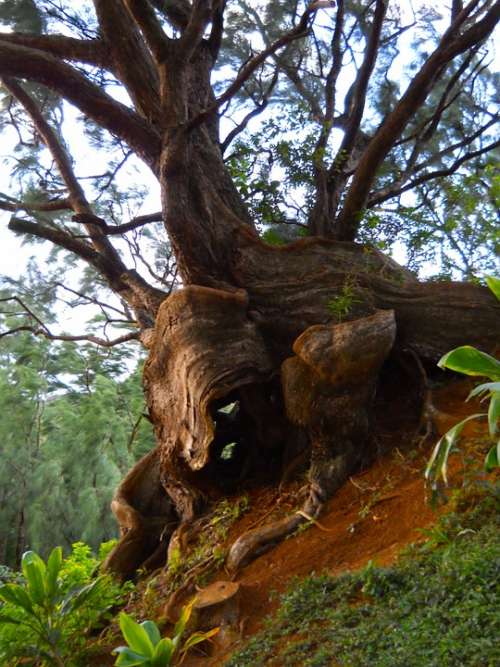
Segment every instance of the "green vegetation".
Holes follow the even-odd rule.
[[[437,443],[428,464],[425,475],[435,488],[440,478],[447,484],[447,464],[450,453],[459,440],[464,427],[467,422],[478,417],[487,417],[489,432],[492,439],[499,435],[500,431],[500,363],[497,359],[470,346],[461,346],[445,354],[437,364],[442,368],[446,368],[470,376],[488,377],[492,382],[480,384],[471,391],[467,400],[474,397],[481,396],[489,399],[489,407],[487,413],[474,414],[461,421],[444,434]],[[500,437],[489,451],[485,460],[485,467],[488,472],[500,465]],[[487,283],[493,293],[500,301],[500,279],[488,276]]]
[[[498,610],[500,603],[499,564],[500,542],[499,520],[500,490],[497,486],[492,494],[483,497],[477,505],[444,517],[428,535],[428,542],[412,547],[395,566],[383,568],[370,563],[363,571],[340,576],[314,575],[295,583],[281,599],[281,605],[275,616],[267,620],[265,631],[256,636],[227,662],[227,667],[237,667],[285,664],[289,667],[329,667],[333,665],[349,667],[492,667],[500,663],[500,648],[498,644]]]
[[[112,617],[111,608],[123,603],[131,585],[121,586],[108,575],[95,576],[100,560],[94,557],[86,544],[77,543],[68,557],[64,560],[61,547],[53,549],[46,563],[35,552],[29,551],[24,554],[22,561],[22,575],[0,587],[0,599],[3,603],[0,609],[0,665],[17,665],[19,658],[30,660],[27,664],[48,665],[86,665],[86,638],[90,630],[100,627]],[[99,558],[103,558],[113,545],[105,544],[101,550]]]
[[[83,540],[94,549],[117,534],[116,522],[108,509],[115,488],[137,459],[154,446],[151,424],[142,416],[145,411],[141,380],[141,368],[132,350],[123,347],[107,350],[88,344],[79,346],[70,342],[55,342],[33,337],[30,333],[21,332],[15,336],[1,338],[0,348],[0,477],[0,562],[19,569],[22,553],[30,548],[46,558],[55,545],[61,545],[66,552],[75,541]],[[23,284],[23,301],[49,322],[55,302],[37,279],[36,268],[32,265]],[[0,328],[14,327],[14,318],[6,312],[15,310],[5,307],[0,315]],[[0,297],[6,293],[0,287]]]
[[[119,667],[132,667],[139,664],[145,667],[166,667],[171,664],[176,654],[184,655],[189,649],[213,636],[218,632],[219,628],[215,628],[207,632],[194,632],[181,646],[181,641],[192,612],[194,599],[184,607],[174,628],[172,638],[167,637],[161,638],[160,632],[156,624],[151,621],[145,621],[140,624],[136,623],[130,616],[123,612],[120,615],[120,629],[129,646],[120,646],[112,652],[119,654],[115,664]]]
[[[327,306],[330,313],[336,317],[340,323],[351,311],[354,305],[360,301],[356,297],[356,289],[352,282],[347,281],[343,286],[338,296],[328,302]]]

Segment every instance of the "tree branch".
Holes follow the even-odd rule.
[[[77,335],[53,334],[49,331],[45,329],[40,329],[27,325],[22,325],[6,331],[0,332],[0,338],[23,331],[28,331],[35,335],[44,337],[50,340],[56,341],[77,342],[90,342],[108,348],[127,342],[134,340],[140,340],[140,332],[132,332],[121,336],[111,340],[102,338],[92,335]]]
[[[401,187],[389,191],[385,189],[379,193],[375,193],[373,197],[369,199],[367,207],[371,208],[374,206],[394,197],[399,196],[405,192],[414,188],[428,181],[449,176],[456,172],[462,164],[497,148],[500,147],[500,139],[480,149],[474,151],[470,151],[458,158],[448,167],[426,173],[410,181]]]
[[[109,96],[71,66],[44,52],[16,44],[11,44],[0,40],[0,75],[10,77],[23,78],[40,83],[57,92],[105,129],[124,140],[146,163],[155,172],[160,149],[160,141],[158,133],[137,114]]]
[[[27,203],[20,201],[2,193],[0,193],[0,197],[5,199],[0,199],[0,209],[13,212],[20,210],[28,211],[51,212],[66,210],[71,210],[71,204],[68,198],[50,200],[46,202],[33,202]]]
[[[233,97],[242,87],[256,69],[266,61],[268,57],[272,55],[285,46],[295,40],[303,37],[307,34],[310,22],[318,9],[322,8],[319,2],[312,2],[302,15],[300,20],[295,27],[274,42],[258,54],[251,58],[241,70],[233,82],[216,100],[213,105],[203,111],[188,122],[185,127],[186,131],[190,131],[204,122],[222,105]],[[333,7],[335,3],[328,3],[329,6]]]
[[[70,202],[75,213],[93,214],[84,192],[74,173],[70,158],[58,137],[42,115],[36,103],[16,81],[9,79],[4,79],[4,85],[9,91],[22,105],[30,116],[35,128],[50,152],[61,175],[68,189]],[[88,224],[87,230],[95,249],[109,262],[112,273],[122,274],[127,270],[116,250],[99,228]]]
[[[335,225],[334,236],[337,240],[348,241],[354,240],[360,223],[360,215],[366,204],[370,189],[376,176],[377,171],[386,156],[401,134],[409,120],[424,102],[435,84],[448,65],[455,57],[488,37],[496,26],[500,17],[500,0],[496,1],[481,20],[463,33],[459,35],[460,17],[464,13],[464,22],[468,15],[466,7],[453,24],[453,29],[446,32],[435,51],[431,55],[409,85],[406,91],[392,112],[386,117],[363,153],[346,196],[343,209]]]
[[[141,31],[148,47],[153,55],[156,62],[160,63],[164,61],[168,51],[168,47],[170,40],[164,32],[148,0],[124,0],[125,5]]]
[[[347,162],[354,147],[363,116],[366,100],[368,85],[376,62],[382,29],[388,3],[386,0],[377,0],[372,26],[368,39],[362,63],[357,75],[353,90],[352,104],[347,122],[345,133],[338,152],[330,169],[330,177],[334,176],[336,170]]]
[[[39,50],[62,58],[66,60],[71,60],[87,64],[98,67],[106,68],[109,64],[109,58],[104,43],[100,40],[83,40],[62,35],[35,35],[24,33],[14,33],[0,33],[0,40],[2,41],[20,45]]]
[[[145,118],[158,123],[160,116],[159,89],[158,73],[150,52],[146,46],[142,35],[133,18],[124,7],[122,0],[92,0],[99,23],[100,30],[110,55],[109,67],[126,88],[136,108]]]
[[[137,228],[153,222],[163,222],[163,215],[161,211],[155,212],[155,213],[138,216],[129,221],[129,222],[118,225],[110,225],[106,223],[106,221],[92,214],[78,214],[73,216],[72,220],[78,223],[98,225],[106,235],[114,235],[123,234]]]

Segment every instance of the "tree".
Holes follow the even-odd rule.
[[[106,345],[136,337],[149,351],[143,382],[158,447],[130,472],[115,495],[114,507],[125,533],[111,564],[123,572],[176,539],[211,496],[230,487],[230,481],[268,476],[281,460],[304,447],[310,451],[310,493],[301,513],[242,537],[231,548],[227,566],[234,568],[317,513],[358,463],[369,439],[370,408],[381,368],[389,355],[409,351],[425,365],[463,341],[489,348],[495,344],[498,309],[487,289],[464,283],[423,283],[373,246],[356,243],[377,216],[383,220],[383,204],[403,199],[404,195],[471,164],[477,172],[498,143],[492,135],[496,115],[489,97],[493,87],[487,61],[487,41],[500,17],[500,2],[473,0],[444,18],[428,12],[408,23],[387,1],[246,3],[217,0],[94,0],[76,9],[71,2],[14,0],[3,3],[12,31],[0,35],[0,73],[6,93],[6,121],[19,135],[17,169],[29,195],[4,198],[3,207],[14,212],[8,225],[12,231],[49,241],[85,262],[120,299],[125,320],[136,329],[115,341],[96,340]],[[104,195],[121,199],[124,190],[114,178],[131,153],[138,157],[160,183],[162,212],[119,221],[121,201],[104,203]],[[112,239],[126,238],[132,257],[152,269],[147,257],[136,251],[137,230],[162,220],[183,286],[172,292],[172,276],[159,275],[159,282],[144,279]],[[267,170],[243,134],[249,122],[274,101],[299,109],[296,141],[277,141],[270,150]],[[78,150],[71,150],[63,119],[69,104],[84,115],[87,137],[103,149],[113,146],[122,153],[84,189],[78,174]],[[278,248],[259,239],[258,224],[288,223],[295,209],[297,224],[308,236]],[[412,30],[415,60],[407,70],[390,74],[403,35]],[[28,322],[18,326],[53,339],[54,333],[28,311]],[[285,195],[280,200],[272,162],[278,154],[285,171]],[[219,121],[234,110],[235,127],[221,141]],[[250,188],[244,180],[253,162],[263,177]],[[461,96],[474,114],[460,114]],[[234,154],[223,155],[240,134]],[[137,190],[125,202],[137,200]]]
[[[81,539],[96,549],[104,541],[116,536],[116,527],[108,511],[115,486],[133,463],[153,445],[150,424],[143,418],[144,408],[139,372],[128,374],[127,363],[131,362],[131,351],[120,346],[109,350],[90,344],[78,346],[74,343],[37,340],[27,331],[16,336],[4,339],[0,348],[0,452],[2,463],[0,474],[0,562],[19,567],[23,552],[29,547],[46,554],[57,544],[67,548]],[[55,300],[35,291],[40,288],[40,276],[31,263],[27,278],[15,285],[17,292],[48,322]],[[6,329],[16,316],[2,314],[0,319]]]

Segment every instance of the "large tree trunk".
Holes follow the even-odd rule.
[[[165,223],[177,257],[184,286],[160,304],[153,333],[147,337],[149,354],[144,373],[146,398],[158,445],[158,453],[143,461],[136,490],[133,474],[115,497],[115,509],[126,533],[108,563],[126,577],[134,567],[161,552],[161,541],[177,545],[171,517],[183,529],[208,501],[248,482],[279,483],[284,465],[300,451],[310,456],[309,493],[302,512],[241,537],[232,548],[227,565],[234,570],[294,529],[300,522],[319,513],[325,501],[339,488],[370,448],[370,415],[382,368],[389,356],[406,351],[433,365],[443,353],[460,344],[469,343],[492,349],[498,340],[499,307],[485,288],[461,283],[419,283],[413,275],[374,248],[315,237],[277,248],[261,242],[225,169],[217,139],[216,119],[184,130],[200,111],[210,106],[213,96],[209,81],[211,52],[202,46],[194,55],[163,72],[161,82],[171,103],[164,116],[176,120],[166,131],[159,167]]]
[[[378,387],[380,370],[388,358],[409,350],[429,366],[452,347],[468,342],[491,350],[498,343],[499,307],[485,288],[463,283],[419,283],[412,275],[374,248],[313,238],[278,248],[264,244],[242,223],[232,234],[226,274],[216,274],[231,290],[189,284],[171,295],[160,305],[144,374],[147,402],[159,446],[160,473],[153,478],[159,493],[167,492],[182,530],[208,501],[248,482],[279,483],[285,466],[300,450],[310,453],[309,494],[302,513],[245,535],[233,546],[227,565],[234,570],[297,527],[305,516],[315,516],[371,449],[370,420],[372,401]],[[170,507],[163,518],[171,533],[172,511]],[[232,442],[233,452],[229,460],[221,454]],[[338,304],[346,311],[340,323]]]

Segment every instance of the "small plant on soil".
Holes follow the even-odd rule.
[[[166,667],[171,664],[174,657],[178,653],[182,656],[191,648],[215,635],[220,628],[215,628],[207,632],[195,632],[181,645],[181,641],[192,612],[194,599],[184,607],[171,637],[161,637],[159,629],[154,622],[147,620],[139,624],[123,611],[119,618],[120,628],[128,646],[120,646],[112,652],[119,654],[115,663],[118,667],[132,667],[140,665],[144,667]]]
[[[480,384],[471,391],[467,399],[480,396],[489,400],[489,405],[487,413],[480,413],[472,415],[459,422],[443,435],[437,443],[427,466],[425,473],[426,480],[430,481],[435,490],[440,479],[447,485],[447,466],[449,455],[460,439],[465,424],[471,420],[487,417],[490,437],[497,440],[488,453],[485,459],[485,469],[489,472],[500,465],[500,409],[500,362],[491,356],[470,346],[462,346],[452,350],[443,356],[438,363],[439,367],[449,369],[470,376],[488,377],[490,382]],[[500,301],[500,279],[493,277],[487,277],[487,283],[493,293]]]

